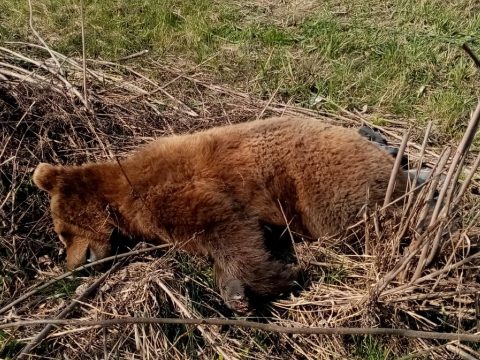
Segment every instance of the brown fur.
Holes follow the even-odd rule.
[[[77,166],[56,166],[40,163],[33,177],[35,183],[50,194],[52,215],[56,231],[67,247],[67,268],[74,268],[86,262],[87,248],[97,260],[110,254],[109,236],[116,227],[126,234],[154,242],[165,241],[180,244],[186,251],[210,255],[214,261],[218,286],[228,305],[238,311],[244,311],[246,305],[242,290],[244,286],[261,295],[272,295],[287,289],[295,278],[295,271],[281,262],[272,259],[265,247],[260,223],[279,225],[285,224],[284,213],[293,230],[316,238],[341,231],[355,219],[367,202],[372,204],[383,200],[394,160],[384,151],[360,136],[356,131],[324,124],[314,119],[282,117],[217,128],[195,134],[162,138],[149,144],[121,162],[93,163]],[[406,186],[406,178],[401,174],[397,180],[399,190]]]

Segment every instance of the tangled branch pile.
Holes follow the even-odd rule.
[[[57,62],[52,61],[47,50],[39,45],[11,43],[0,49],[0,258],[1,291],[0,300],[2,323],[25,319],[56,318],[71,300],[101,276],[83,277],[79,274],[65,278],[26,297],[20,297],[61,273],[62,255],[50,225],[47,199],[31,185],[30,174],[39,161],[76,164],[89,160],[105,159],[125,152],[154,137],[194,131],[218,125],[285,113],[313,116],[323,121],[350,126],[368,122],[367,116],[340,109],[337,114],[329,114],[259,99],[217,85],[195,69],[184,71],[154,62],[155,76],[145,76],[153,62],[147,59],[142,70],[125,65],[88,60],[87,91],[82,91],[83,71],[79,62],[54,52]],[[353,226],[346,237],[295,244],[295,252],[307,275],[302,289],[258,311],[259,321],[288,326],[321,326],[384,327],[472,334],[479,331],[480,307],[479,293],[480,238],[478,185],[475,173],[479,160],[465,149],[455,152],[445,148],[442,152],[416,144],[422,133],[414,130],[414,137],[408,148],[412,168],[425,162],[433,168],[432,175],[417,197],[406,195],[400,209],[387,206],[381,209],[368,209],[364,220]],[[461,342],[383,337],[293,335],[230,327],[136,324],[105,328],[68,326],[53,328],[46,339],[35,338],[42,326],[10,328],[0,332],[0,357],[11,357],[20,352],[26,344],[42,339],[29,352],[55,358],[82,359],[114,356],[120,358],[222,358],[300,359],[361,358],[375,354],[468,359],[478,357],[478,346]],[[171,250],[131,256],[126,265],[110,273],[91,296],[79,301],[68,316],[77,319],[104,319],[127,316],[158,317],[220,317],[231,316],[214,290],[209,267],[205,260],[192,258]],[[394,141],[401,138],[398,127],[380,129]],[[471,143],[473,132],[466,132],[466,146]]]

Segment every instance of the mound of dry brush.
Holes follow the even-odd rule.
[[[400,336],[291,334],[237,326],[143,323],[104,326],[82,325],[82,321],[143,317],[152,318],[227,318],[232,316],[216,292],[206,260],[189,257],[171,248],[155,248],[143,243],[105,274],[79,272],[63,277],[61,248],[52,230],[47,197],[33,186],[30,179],[33,168],[41,161],[65,164],[74,164],[119,156],[154,137],[195,131],[213,126],[286,113],[312,116],[324,121],[350,126],[368,123],[368,115],[341,109],[332,114],[277,103],[271,99],[254,99],[243,93],[219,86],[196,69],[184,70],[157,63],[150,59],[136,61],[138,67],[87,59],[85,73],[81,62],[32,44],[9,43],[0,51],[0,312],[0,357],[27,356],[70,359],[103,358],[307,359],[362,358],[370,356],[474,359],[480,357],[478,342]],[[295,244],[294,253],[305,270],[305,281],[296,291],[261,309],[250,319],[263,324],[290,327],[343,327],[390,328],[474,335],[480,331],[480,247],[478,178],[474,175],[480,158],[468,150],[479,119],[466,129],[464,141],[451,147],[428,140],[434,138],[435,128],[428,134],[412,128],[407,146],[411,169],[422,163],[433,168],[432,175],[418,197],[408,194],[402,199],[400,209],[389,206],[367,210],[364,219],[350,228],[345,236]],[[75,324],[47,326],[39,324],[19,327],[5,326],[13,321],[74,318]],[[394,122],[377,129],[398,145],[408,124]]]

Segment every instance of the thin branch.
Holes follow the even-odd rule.
[[[436,220],[442,210],[443,216],[447,216],[451,200],[457,184],[456,183],[463,165],[467,153],[472,143],[480,123],[480,101],[479,101],[475,110],[471,117],[463,137],[456,151],[445,180],[437,200],[437,202],[432,215],[431,222],[432,223]],[[437,254],[440,243],[441,233],[442,229],[440,229],[435,238],[428,256],[425,262],[425,267],[429,264]],[[443,201],[446,195],[446,202]]]
[[[38,67],[52,74],[65,85],[66,89],[71,93],[71,95],[75,96],[87,107],[86,101],[76,88],[64,77],[60,74],[52,70],[50,67],[46,66],[39,62],[25,56],[19,53],[0,46],[0,50],[5,52],[29,63],[33,64]]]
[[[447,147],[442,150],[439,158],[438,158],[431,171],[432,179],[425,199],[423,202],[423,208],[419,218],[417,222],[417,230],[423,231],[423,224],[426,219],[428,214],[432,209],[432,205],[437,187],[440,181],[441,175],[444,171],[444,168],[447,163],[450,156],[451,151],[451,147]]]
[[[63,70],[58,60],[46,43],[33,26],[33,14],[31,0],[28,0],[29,12],[29,25],[32,31],[37,38],[42,44],[49,53],[51,57],[56,64],[58,68],[58,70],[62,76],[64,75]]]
[[[150,51],[146,49],[123,57],[117,59],[115,62],[119,62],[133,59],[144,55],[148,53]]]
[[[288,232],[290,239],[293,251],[296,258],[296,259],[300,259],[296,250],[294,237],[290,227],[291,222],[292,224],[293,218],[289,221],[288,220],[284,211],[280,200],[278,199],[277,198],[277,202],[281,211],[284,222],[286,227],[286,231]]]
[[[479,126],[480,120],[480,101],[479,101],[476,108],[469,121],[468,126],[460,143],[456,151],[443,186],[439,195],[437,203],[432,216],[432,223],[436,219],[440,211],[442,204],[443,199],[445,195],[449,185],[455,173],[456,166],[461,160],[465,155],[469,148],[472,142],[476,132]]]
[[[453,200],[453,205],[459,204],[458,203],[463,196],[471,181],[476,171],[480,164],[480,151],[467,177],[462,184],[462,185],[454,201]]]
[[[408,196],[412,193],[414,193],[420,190],[429,184],[433,181],[434,177],[430,177],[428,180],[414,188],[410,190],[403,195],[397,198],[386,205],[378,209],[375,209],[375,213],[379,213],[383,211],[389,207],[402,201]],[[362,219],[351,225],[346,228],[346,230],[352,230],[365,223],[365,219],[362,218]],[[332,235],[334,236],[338,236],[343,232],[339,232],[339,233]]]
[[[40,81],[44,83],[48,83],[48,81],[43,77],[33,72],[29,72],[25,75],[20,74],[20,73],[0,68],[0,74],[4,75],[10,78],[18,79],[21,83],[22,82],[34,84],[38,83],[34,80]],[[51,85],[50,83],[50,88],[54,91],[60,93],[64,93],[52,83]],[[22,73],[24,73],[23,70]]]
[[[456,171],[454,175],[447,193],[445,203],[439,216],[447,220],[450,213],[455,211],[451,208],[451,204],[455,191],[457,187],[458,180],[462,171],[466,157],[466,154],[464,154],[459,163]],[[433,260],[437,254],[439,248],[442,235],[445,229],[443,225],[438,230],[433,242],[428,258],[426,259],[425,266],[428,266]]]
[[[51,50],[58,58],[74,67],[79,70],[83,70],[83,67],[74,60],[60,53],[53,50]],[[24,42],[13,41],[11,42],[5,42],[5,44],[14,45],[20,45],[26,47],[34,48],[43,50],[48,51],[46,48],[40,45]],[[90,69],[86,68],[87,72],[96,79],[101,82],[103,82],[104,78],[95,72]]]
[[[421,331],[405,329],[385,328],[335,327],[334,328],[320,327],[293,327],[261,323],[252,321],[212,318],[195,319],[191,318],[155,318],[133,317],[125,317],[116,319],[96,320],[58,319],[50,319],[18,321],[5,324],[0,324],[0,329],[43,324],[79,326],[90,326],[107,327],[115,325],[136,324],[174,324],[193,325],[234,326],[242,328],[249,328],[278,333],[291,334],[344,335],[382,335],[399,336],[411,338],[433,339],[442,340],[453,340],[471,342],[480,342],[480,334],[451,333],[445,332]]]
[[[434,122],[430,121],[427,126],[426,130],[425,131],[424,137],[421,148],[418,161],[418,165],[416,170],[414,179],[413,184],[415,185],[418,179],[419,174],[421,169],[428,141],[429,135],[430,135],[433,124],[433,123]],[[413,197],[414,196],[410,197],[413,198]]]
[[[399,238],[403,238],[404,235],[410,225],[412,219],[415,214],[411,209],[415,203],[415,199],[418,198],[419,193],[410,193],[408,197],[407,203],[404,209],[404,213],[409,214],[406,218],[402,216],[400,224],[400,228],[401,230],[397,233]],[[425,152],[427,145],[429,136],[434,122],[430,121],[427,126],[422,144],[422,146],[418,160],[418,164],[415,173],[415,175],[410,187],[416,187],[419,176],[421,170]],[[429,179],[432,176],[433,170],[427,176],[422,183]]]
[[[459,357],[464,360],[478,360],[478,357],[475,357],[471,355],[465,351],[459,348],[458,346],[448,344],[450,345],[446,345],[446,349],[453,353]]]
[[[256,119],[260,119],[271,104],[275,97],[278,92],[280,85],[273,91],[273,92],[266,103],[265,104],[260,112],[257,116]]]
[[[88,98],[87,93],[87,88],[86,73],[87,75],[86,66],[86,54],[85,45],[84,14],[84,1],[80,0],[80,7],[81,23],[81,27],[82,49],[82,55],[83,77],[83,83],[84,97],[87,110],[89,110]]]
[[[431,280],[440,275],[447,273],[460,267],[475,259],[480,258],[480,252],[477,252],[455,263],[448,266],[443,267],[440,269],[432,272],[407,284],[404,284],[394,288],[385,291],[379,296],[386,296],[394,294],[406,289],[413,285],[417,285],[421,283],[426,281]]]
[[[394,166],[392,170],[385,197],[384,204],[385,207],[389,203],[394,190],[395,185],[397,176],[401,163],[402,158],[409,138],[410,130],[406,130],[404,134],[398,153],[395,160]]]
[[[424,206],[420,214],[417,225],[417,229],[423,228],[423,223],[431,210],[431,205],[430,205],[433,200],[436,189],[438,184],[439,178],[449,158],[451,149],[448,147],[444,149],[441,157],[438,159],[433,180],[426,198],[424,202]],[[428,255],[429,245],[428,247],[429,241],[428,239],[423,245],[422,251],[420,256],[414,273],[410,281],[412,282],[420,277],[425,267],[426,261]],[[437,219],[433,220],[431,219],[427,229],[432,229],[434,223],[437,224]],[[421,246],[418,242],[416,245]]]
[[[475,308],[476,326],[477,332],[480,332],[480,294],[476,292],[475,297]]]
[[[480,69],[480,61],[479,59],[476,55],[470,48],[467,43],[464,43],[462,46],[463,50],[470,56],[476,66],[476,67]]]

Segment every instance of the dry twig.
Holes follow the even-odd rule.
[[[77,320],[71,319],[67,320],[55,319],[32,320],[18,321],[12,323],[0,324],[0,329],[5,329],[15,327],[28,326],[42,324],[82,326],[97,326],[106,327],[119,324],[168,324],[234,326],[287,334],[332,335],[376,335],[399,336],[412,338],[465,341],[468,342],[480,342],[480,334],[451,333],[443,332],[418,331],[406,329],[382,328],[354,328],[338,327],[330,328],[308,327],[289,327],[243,320],[220,319],[208,318],[203,319],[181,318],[146,318],[124,317],[119,319],[91,320]]]

